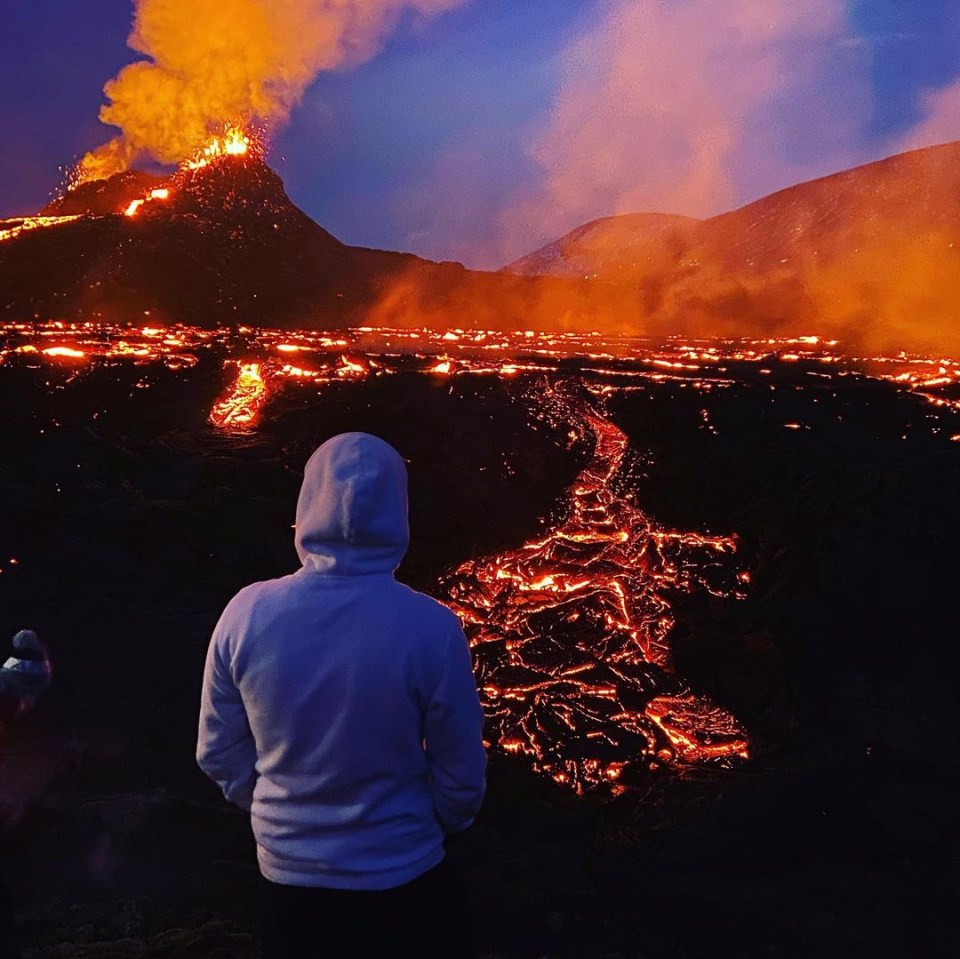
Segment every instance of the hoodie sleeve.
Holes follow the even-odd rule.
[[[466,637],[457,622],[452,629],[438,683],[426,711],[424,729],[427,757],[430,770],[434,805],[439,820],[447,832],[458,832],[470,827],[484,798],[486,758],[482,736],[483,717]]]
[[[219,626],[213,634],[207,655],[201,700],[199,730],[196,759],[203,772],[220,786],[227,800],[249,810],[251,806],[253,790],[257,776],[255,765],[257,756],[255,744],[242,700],[223,655],[222,635]]]

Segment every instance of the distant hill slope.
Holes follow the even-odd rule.
[[[668,214],[628,214],[597,219],[503,268],[504,273],[577,277],[588,275],[616,281],[643,279],[650,262],[668,258],[673,265],[706,257],[730,270],[760,273],[774,269],[791,257],[834,255],[859,246],[885,243],[901,229],[960,231],[960,142],[909,152],[788,188],[706,221]]]
[[[681,250],[688,245],[697,227],[702,221],[678,215],[641,213],[607,217],[595,220],[580,227],[558,240],[504,267],[503,271],[517,275],[558,276],[589,278],[600,276],[614,280],[631,278],[638,268],[647,272],[670,259],[674,250]]]
[[[767,328],[832,332],[890,346],[898,342],[957,350],[960,326],[960,141],[899,155],[783,190],[728,213],[701,221],[663,215],[637,214],[596,220],[504,268],[514,274],[585,277],[633,287],[641,293],[643,312],[654,326],[670,313],[680,327]]]

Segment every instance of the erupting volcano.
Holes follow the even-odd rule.
[[[364,324],[372,315],[404,325],[415,318],[418,326],[425,315],[483,318],[510,327],[527,327],[527,312],[542,303],[563,304],[570,295],[577,304],[576,284],[566,280],[516,277],[466,271],[459,264],[435,263],[411,255],[346,246],[292,204],[279,177],[266,163],[264,137],[245,127],[226,124],[166,178],[126,170],[104,179],[79,181],[35,216],[0,222],[0,312],[11,318],[118,322],[133,316],[148,316],[151,323],[185,323],[213,328],[230,324],[326,329]]]
[[[266,160],[263,135],[241,125],[223,124],[166,178],[128,171],[80,183],[33,216],[0,221],[0,311],[9,318],[118,322],[143,314],[151,321],[211,327],[239,325],[328,330],[362,325],[444,329],[452,325],[480,330],[583,330],[615,335],[755,337],[817,335],[856,344],[859,351],[891,353],[901,349],[955,356],[958,339],[951,310],[957,279],[957,244],[952,221],[957,144],[909,153],[787,190],[706,222],[641,215],[597,222],[498,273],[478,272],[405,254],[346,246],[295,206]],[[906,249],[903,236],[922,237]]]

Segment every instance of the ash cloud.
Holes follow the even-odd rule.
[[[121,134],[87,155],[80,164],[81,179],[98,179],[126,169],[136,158],[147,157],[168,165],[191,155],[218,126],[227,122],[258,123],[274,128],[285,121],[315,77],[322,71],[358,64],[375,56],[404,17],[431,17],[460,4],[465,0],[134,0],[135,18],[128,45],[146,58],[124,67],[103,89],[108,102],[100,111],[101,121],[120,128]]]

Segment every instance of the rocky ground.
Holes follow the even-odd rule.
[[[838,391],[793,390],[787,371],[775,372],[781,406],[770,403],[769,380],[705,396],[670,384],[613,399],[610,412],[641,452],[624,481],[654,517],[677,528],[736,534],[754,581],[743,603],[677,596],[674,641],[680,672],[732,710],[752,731],[755,759],[738,770],[659,775],[637,794],[577,799],[531,773],[519,760],[493,756],[487,804],[475,828],[452,844],[450,854],[467,875],[482,950],[495,957],[757,957],[953,955],[952,898],[958,851],[949,838],[960,789],[956,767],[957,683],[947,666],[955,639],[955,541],[960,528],[960,446],[921,428],[926,407],[883,384],[858,382]],[[263,428],[247,437],[216,435],[205,418],[227,375],[210,358],[192,370],[100,368],[68,383],[70,372],[12,364],[0,369],[0,636],[31,624],[55,650],[55,681],[44,702],[6,737],[2,754],[3,880],[17,899],[19,933],[28,957],[253,957],[257,871],[246,817],[223,802],[193,764],[196,711],[206,639],[223,604],[240,585],[293,569],[292,515],[302,463],[319,441],[346,429],[369,429],[395,444],[410,459],[413,546],[400,578],[429,591],[443,570],[471,555],[517,544],[542,526],[590,451],[569,444],[561,427],[532,422],[517,389],[491,379],[406,376],[285,393],[269,406]],[[811,430],[785,431],[783,422],[802,418]]]

